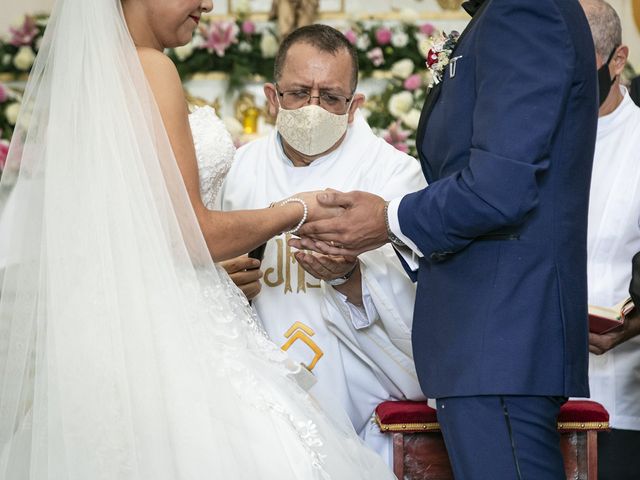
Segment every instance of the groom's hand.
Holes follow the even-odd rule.
[[[328,191],[317,194],[317,201],[321,206],[331,209],[340,208],[344,209],[341,215],[335,217],[308,222],[296,233],[301,237],[308,237],[314,241],[314,250],[329,255],[341,255],[356,256],[363,252],[375,249],[389,242],[384,214],[385,206],[385,199],[370,193],[357,191],[347,193]],[[300,240],[292,239],[289,244],[296,248],[303,248]]]

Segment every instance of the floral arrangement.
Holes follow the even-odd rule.
[[[391,70],[393,76],[388,82],[386,88],[383,92],[368,99],[365,112],[369,124],[375,132],[396,148],[415,157],[417,153],[415,138],[420,118],[421,111],[426,95],[426,87],[431,81],[431,76],[426,72],[414,72],[415,65],[410,59],[396,61]]]
[[[9,34],[8,38],[0,42],[0,74],[12,74],[16,76],[24,75],[28,74],[34,62],[49,17],[45,15],[25,15],[21,22],[9,28]]]
[[[389,80],[384,92],[368,99],[365,112],[372,128],[399,149],[416,156],[415,133],[427,87],[436,81],[445,66],[452,49],[453,35],[445,36],[429,23],[417,24],[409,22],[399,22],[394,24],[354,22],[344,31],[345,37],[356,47],[362,79],[380,74]],[[246,12],[240,12],[236,20],[204,21],[195,32],[192,43],[166,52],[175,63],[182,78],[188,78],[197,73],[219,71],[229,74],[230,89],[238,89],[258,76],[269,81],[273,74],[273,61],[279,46],[275,24],[268,22],[257,24],[250,20]],[[44,15],[27,16],[10,28],[8,37],[0,41],[0,75],[19,77],[28,73],[35,59],[48,18]],[[0,120],[1,138],[6,141],[10,138],[19,106],[15,94],[3,100],[0,92]],[[0,145],[0,160],[3,151]],[[439,58],[432,58],[435,53]]]
[[[20,103],[21,99],[19,95],[0,82],[0,176],[4,169],[8,153],[10,140],[17,120],[20,107]]]
[[[201,72],[221,71],[229,74],[231,88],[237,88],[256,75],[266,78],[272,78],[273,64],[279,45],[275,32],[275,27],[271,24],[264,24],[260,30],[254,22],[241,16],[234,21],[215,21],[208,23],[203,23],[196,31],[191,43],[168,51],[169,55],[175,63],[182,78]]]
[[[387,26],[383,24],[374,24],[366,25],[361,22],[357,22],[344,32],[348,40],[355,46],[358,53],[359,65],[362,76],[366,78],[372,75],[374,71],[388,71],[393,65],[402,60],[409,60],[414,64],[424,64],[426,53],[425,48],[427,40],[436,33],[435,27],[429,23],[418,25],[411,23],[399,23],[393,26]]]

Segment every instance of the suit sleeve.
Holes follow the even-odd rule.
[[[407,195],[402,200],[398,212],[401,229],[418,247],[427,256],[435,252],[453,253],[462,249],[477,237],[504,228],[520,224],[539,202],[539,187],[549,167],[549,154],[552,142],[562,121],[572,79],[575,56],[570,35],[563,18],[552,1],[538,0],[534,2],[492,2],[476,26],[475,41],[470,53],[475,57],[476,100],[473,112],[473,130],[468,166],[454,175],[438,180],[422,191]]]

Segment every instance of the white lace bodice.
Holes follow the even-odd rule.
[[[210,209],[215,209],[215,200],[233,161],[235,150],[233,139],[222,121],[217,115],[213,108],[206,106],[197,109],[189,115],[189,119],[196,152],[200,179],[200,190],[202,199],[206,207]]]

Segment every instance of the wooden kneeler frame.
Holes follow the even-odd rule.
[[[376,420],[382,432],[393,435],[393,470],[399,480],[454,480],[444,441],[437,422],[436,411],[423,402],[410,402],[385,402],[376,408]],[[562,408],[558,420],[558,429],[561,435],[561,448],[565,466],[567,480],[597,480],[597,432],[609,429],[609,417],[607,411],[597,402],[576,400],[567,402]]]

